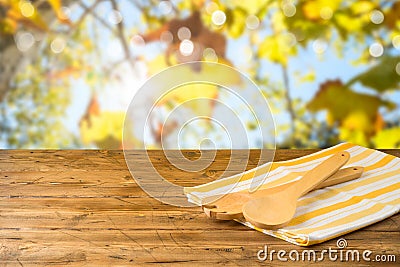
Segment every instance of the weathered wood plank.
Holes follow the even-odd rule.
[[[179,208],[163,204],[153,199],[141,190],[131,177],[121,151],[102,151],[94,150],[66,151],[48,150],[34,151],[4,150],[0,153],[0,266],[80,266],[129,265],[142,266],[148,264],[168,265],[172,263],[182,265],[221,265],[236,266],[261,264],[277,266],[286,266],[288,262],[275,261],[258,262],[256,254],[266,244],[272,249],[289,251],[293,249],[300,251],[311,248],[302,248],[257,232],[234,222],[220,222],[209,220],[198,207],[188,208]],[[344,236],[347,240],[350,249],[371,250],[375,253],[393,254],[397,256],[397,264],[400,259],[400,213],[381,222]],[[230,151],[219,151],[216,159],[204,172],[194,173],[172,172],[165,159],[160,151],[150,151],[149,155],[155,165],[170,176],[171,181],[187,185],[193,185],[208,182],[220,177],[229,161]],[[315,150],[277,150],[275,160],[287,160],[315,152]],[[251,151],[250,158],[246,163],[246,169],[255,167],[258,162],[259,151]],[[332,262],[327,259],[322,263],[302,262],[291,262],[296,266],[321,265],[336,266],[338,262]],[[331,247],[336,248],[336,240],[332,240],[310,247],[318,251]],[[185,155],[190,159],[199,157],[199,151],[184,151]],[[400,156],[400,150],[387,150],[386,153]],[[227,175],[240,171],[242,166],[236,166]],[[144,160],[146,155],[136,150],[138,158]],[[370,266],[372,263],[358,262],[358,266]],[[350,266],[354,266],[355,262],[346,262]],[[384,266],[394,266],[392,262]]]
[[[243,232],[237,231],[229,231],[229,239],[226,238],[227,231],[212,231],[201,230],[193,231],[171,230],[160,230],[154,229],[146,231],[129,230],[112,228],[105,230],[97,230],[95,235],[91,230],[81,230],[59,229],[34,231],[26,230],[22,232],[17,231],[7,239],[8,254],[2,260],[12,262],[17,257],[21,262],[51,263],[62,263],[68,260],[75,263],[83,261],[93,264],[93,261],[106,261],[114,258],[116,262],[128,264],[132,259],[137,264],[161,262],[171,262],[186,261],[203,265],[208,264],[222,263],[249,264],[253,265],[257,263],[256,252],[266,244],[272,249],[278,250],[283,249],[287,251],[294,249],[300,252],[308,248],[300,248],[254,231],[245,232],[247,238],[243,238]],[[375,239],[365,242],[368,236],[362,235],[362,231],[347,235],[348,249],[356,249],[363,250],[373,248],[375,253],[397,254],[400,248],[398,244],[393,244],[388,248],[383,248],[381,243],[390,238],[391,233],[380,233],[379,239]],[[335,241],[329,241],[322,245],[311,247],[316,251],[336,247]],[[278,266],[285,264],[280,262],[275,259]]]
[[[311,248],[300,248],[254,231],[245,231],[247,238],[243,238],[243,232],[218,230],[211,231],[203,230],[166,230],[158,229],[140,230],[119,229],[117,224],[111,229],[97,230],[95,235],[91,229],[55,229],[17,231],[3,239],[3,234],[0,230],[0,237],[7,242],[7,246],[14,250],[18,247],[17,253],[20,260],[35,260],[39,262],[44,262],[43,257],[50,262],[63,255],[74,254],[85,254],[86,247],[93,248],[109,257],[119,257],[124,250],[129,253],[131,257],[141,254],[145,256],[149,250],[165,260],[169,257],[169,261],[177,261],[173,256],[179,255],[182,250],[190,255],[181,255],[184,259],[192,261],[208,261],[203,257],[199,258],[196,253],[207,253],[207,251],[229,251],[241,255],[236,260],[241,260],[241,257],[245,257],[253,263],[257,263],[256,252],[266,244],[271,248],[278,250],[283,249],[289,251],[293,249],[300,251]],[[397,254],[400,248],[399,244],[391,244],[391,247],[383,248],[382,243],[391,238],[392,233],[380,232],[379,238],[374,238],[365,242],[369,237],[359,231],[347,236],[348,249],[374,249],[376,253]],[[322,245],[312,247],[316,252],[329,247],[336,248],[335,241],[329,241]],[[4,260],[10,260],[17,255],[9,253],[8,259],[4,256]],[[137,262],[145,262],[149,259],[143,258],[136,258]],[[210,257],[209,260],[216,261],[215,257]],[[168,255],[168,251],[174,251],[172,255]],[[229,232],[229,239],[225,238]],[[228,260],[235,260],[234,256]],[[190,251],[185,250],[190,247]]]
[[[2,211],[0,218],[0,225],[1,229],[42,228],[61,228],[66,227],[92,229],[106,229],[113,223],[117,223],[121,229],[154,229],[154,222],[157,222],[157,229],[186,229],[190,230],[207,229],[221,229],[238,230],[242,231],[245,229],[252,230],[243,226],[243,229],[238,223],[231,221],[214,221],[207,218],[200,209],[163,211],[150,209],[137,211],[133,210],[120,211],[122,210],[102,211],[74,211],[70,209],[49,210],[25,208],[27,209],[15,208],[14,210]],[[386,220],[363,229],[363,231],[400,232],[400,226],[398,222],[400,214]],[[146,224],[150,217],[153,222],[150,224]]]

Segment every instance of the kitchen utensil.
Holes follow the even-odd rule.
[[[344,151],[335,154],[321,163],[316,167],[308,172],[297,182],[285,189],[263,197],[250,200],[243,207],[242,212],[245,219],[257,227],[267,229],[275,229],[283,226],[291,220],[295,214],[298,198],[307,193],[330,176],[336,172],[349,160],[350,156],[348,152]]]
[[[260,198],[286,189],[300,181],[296,180],[287,183],[263,189],[260,189],[252,193],[247,192],[236,192],[227,194],[223,196],[213,196],[213,199],[217,199],[217,200],[202,206],[203,210],[208,217],[219,220],[229,220],[238,219],[243,217],[242,210],[243,205],[252,199]],[[355,166],[342,169],[339,170],[314,188],[312,189],[315,190],[342,183],[359,178],[363,172],[363,167]],[[208,199],[207,198],[203,200],[207,203]]]

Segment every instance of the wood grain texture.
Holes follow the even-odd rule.
[[[76,150],[23,150],[0,150],[0,266],[132,266],[154,265],[167,266],[171,264],[196,266],[213,265],[242,266],[262,265],[285,266],[304,266],[312,264],[318,266],[337,266],[339,262],[331,262],[326,257],[325,262],[281,262],[277,260],[261,262],[257,260],[257,252],[266,245],[271,249],[289,251],[294,248],[300,252],[306,249],[313,249],[317,251],[331,247],[336,249],[336,239],[307,248],[302,248],[263,234],[231,221],[212,221],[204,215],[200,208],[179,208],[163,204],[151,198],[139,188],[132,178],[126,166],[122,151]],[[398,265],[400,261],[400,215],[398,214],[383,221],[344,236],[348,243],[348,249],[372,250],[374,254],[395,254]],[[206,170],[195,173],[186,173],[174,170],[160,151],[149,151],[148,155],[160,171],[172,182],[187,186],[205,183],[220,177],[235,174],[235,167],[227,174],[223,172],[229,161],[230,151],[218,151],[216,159]],[[287,160],[312,153],[318,150],[276,150],[275,160]],[[252,150],[249,157],[243,155],[246,170],[255,167],[259,160],[260,151]],[[340,263],[350,266],[380,266],[375,262],[361,262]],[[199,151],[184,151],[185,156],[191,160],[199,157]],[[147,157],[145,151],[137,151],[138,164]],[[385,152],[400,157],[400,150],[385,150]],[[243,162],[237,162],[237,172],[242,169]],[[383,266],[396,266],[396,263],[384,263]]]

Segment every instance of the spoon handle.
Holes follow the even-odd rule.
[[[340,169],[350,158],[350,154],[346,151],[342,151],[335,154],[330,157],[321,163],[313,169],[307,172],[299,181],[296,185],[296,191],[299,197],[306,194]]]
[[[325,180],[314,188],[311,190],[315,190],[339,184],[353,180],[358,178],[362,175],[364,168],[360,166],[352,166],[354,167],[350,167],[344,168],[339,170],[327,179]]]

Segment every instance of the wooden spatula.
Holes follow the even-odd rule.
[[[288,223],[293,217],[296,210],[298,198],[310,191],[334,173],[347,162],[350,157],[348,152],[344,151],[335,154],[304,175],[300,180],[284,190],[279,191],[261,198],[253,199],[247,202],[243,207],[242,212],[245,219],[257,227],[267,229],[273,229],[281,227]]]
[[[219,220],[229,220],[238,219],[243,217],[242,211],[243,205],[252,199],[260,198],[287,189],[295,183],[299,182],[299,180],[298,180],[268,188],[258,190],[252,193],[246,192],[238,192],[230,193],[219,197],[215,196],[211,199],[218,199],[214,201],[202,206],[203,210],[208,217]],[[339,170],[314,188],[312,189],[314,190],[338,184],[359,178],[363,172],[363,167],[356,166],[342,169]],[[203,200],[207,203],[207,199]]]

